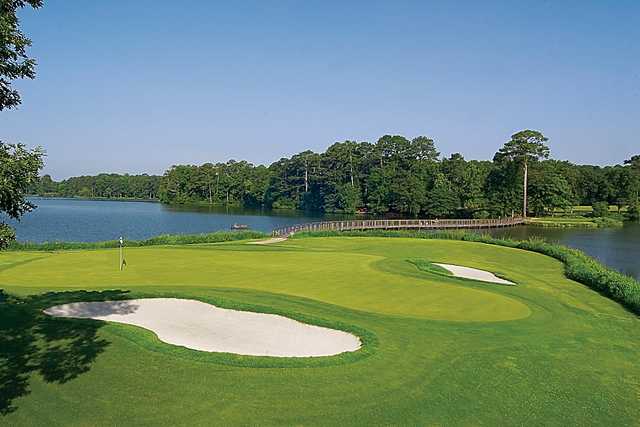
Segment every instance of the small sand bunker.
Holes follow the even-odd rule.
[[[287,238],[283,237],[275,237],[264,240],[254,241],[247,242],[247,244],[258,245],[266,245],[279,243],[287,240]]]
[[[513,282],[500,278],[496,276],[492,273],[487,271],[482,270],[473,268],[441,263],[433,263],[450,271],[455,277],[459,277],[481,281],[509,285],[516,285]]]
[[[153,331],[161,341],[196,350],[211,352],[222,352],[258,356],[289,357],[329,356],[358,350],[361,345],[360,339],[354,335],[346,332],[302,323],[279,315],[257,313],[225,309],[195,300],[164,298],[150,298],[120,301],[82,302],[54,306],[45,310],[46,314],[58,317],[88,318],[134,325]]]

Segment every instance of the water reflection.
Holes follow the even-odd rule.
[[[517,239],[526,239],[532,236],[542,237],[550,241],[559,243],[579,249],[602,262],[624,273],[640,279],[640,224],[634,223],[627,223],[623,228],[592,229],[574,228],[550,228],[526,226],[521,226],[509,229],[494,230],[492,234],[496,236],[505,236]]]
[[[254,230],[269,232],[275,228],[325,219],[348,219],[354,216],[342,215],[322,215],[288,210],[276,211],[208,206],[169,206],[149,202],[103,201],[71,199],[54,199],[32,198],[38,208],[32,212],[25,215],[20,222],[1,218],[16,228],[18,240],[38,242],[51,241],[92,241],[111,240],[123,235],[127,239],[144,239],[161,234],[200,233],[222,230],[229,230],[233,224],[245,224]]]

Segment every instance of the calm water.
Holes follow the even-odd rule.
[[[506,236],[518,239],[524,239],[534,236],[542,237],[550,241],[561,243],[581,250],[605,264],[640,280],[640,223],[626,223],[624,227],[620,228],[593,229],[573,228],[549,228],[526,226],[520,226],[506,229],[494,230],[492,234],[498,236]]]
[[[209,207],[199,208],[169,207],[159,203],[148,202],[102,201],[67,199],[31,198],[38,208],[24,216],[19,223],[7,221],[16,228],[17,240],[34,242],[55,241],[80,241],[84,242],[110,240],[123,236],[127,239],[139,240],[162,234],[197,233],[228,230],[236,223],[249,225],[250,229],[269,232],[278,227],[319,220],[318,216],[289,211],[281,212]]]
[[[116,239],[121,235],[128,239],[143,239],[162,234],[195,233],[228,230],[235,223],[248,224],[252,229],[268,232],[277,227],[319,220],[323,217],[290,212],[267,212],[238,209],[212,208],[182,208],[168,207],[158,203],[107,201],[96,201],[65,199],[45,199],[33,198],[38,206],[36,210],[24,216],[20,223],[15,224],[18,240],[39,242],[48,241],[95,241]],[[495,235],[524,239],[534,235],[580,249],[611,267],[640,279],[640,224],[627,224],[624,228],[604,229],[557,229],[524,226],[493,231]]]

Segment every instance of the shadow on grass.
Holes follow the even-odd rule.
[[[98,355],[110,344],[97,336],[97,332],[105,323],[91,320],[68,319],[51,317],[43,313],[44,309],[55,305],[73,302],[90,301],[120,300],[126,297],[127,291],[116,290],[98,291],[76,291],[48,293],[26,297],[20,297],[7,294],[0,290],[0,415],[6,415],[16,410],[15,400],[30,393],[29,381],[33,374],[39,373],[46,382],[63,384],[88,371]]]

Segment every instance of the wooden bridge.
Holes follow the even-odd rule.
[[[329,221],[315,222],[284,227],[273,230],[272,235],[275,237],[286,237],[295,233],[302,232],[327,231],[369,230],[376,229],[394,230],[399,229],[431,230],[452,229],[479,229],[509,227],[525,223],[523,217],[508,217],[507,218],[489,219],[408,219],[386,220],[361,220]]]

